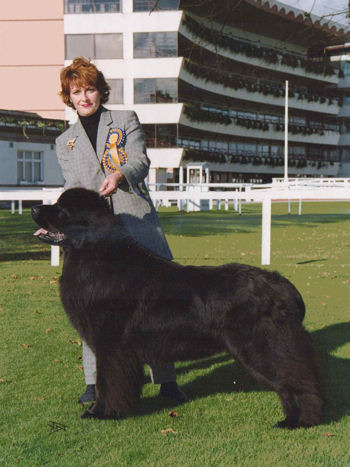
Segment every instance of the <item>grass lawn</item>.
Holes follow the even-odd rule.
[[[142,399],[134,416],[122,421],[80,420],[82,408],[76,401],[84,389],[80,341],[62,309],[58,291],[58,278],[62,269],[49,266],[49,248],[33,239],[31,235],[35,228],[27,209],[21,217],[0,209],[0,466],[107,466],[350,466],[349,434],[350,430],[350,273],[350,203],[303,203],[303,216],[297,216],[297,205],[293,203],[292,214],[288,216],[286,204],[273,204],[271,269],[277,269],[291,280],[303,295],[307,308],[305,325],[312,334],[320,359],[325,404],[323,425],[306,430],[284,431],[272,426],[283,417],[278,397],[275,393],[261,389],[236,362],[226,355],[218,355],[205,360],[177,364],[178,381],[191,400],[182,406],[175,406],[158,396],[158,387],[152,385],[146,376]],[[180,213],[173,209],[161,209],[160,217],[176,260],[184,264],[205,264],[216,265],[234,261],[256,265],[260,264],[261,212],[259,205],[246,205],[242,217],[232,211],[217,211],[198,213]],[[179,415],[173,418],[168,415],[171,409]]]

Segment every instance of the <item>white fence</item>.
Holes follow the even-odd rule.
[[[262,203],[262,230],[261,253],[261,264],[270,265],[271,247],[271,202],[275,200],[284,201],[299,200],[299,213],[301,213],[301,200],[350,200],[350,179],[346,178],[340,179],[311,179],[274,179],[273,184],[263,185],[239,184],[162,184],[158,186],[150,186],[151,197],[155,204],[168,205],[175,202],[180,209],[195,210],[201,209],[201,202],[208,201],[210,208],[214,202],[223,203],[227,209],[231,202],[240,212],[242,202],[255,202]],[[49,204],[57,199],[63,189],[11,189],[0,189],[0,200],[7,200],[12,202],[26,200],[40,200]],[[51,265],[59,265],[59,256],[58,247],[51,247]],[[163,188],[173,189],[168,190]]]

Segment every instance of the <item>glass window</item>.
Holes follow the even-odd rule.
[[[145,137],[146,142],[146,146],[149,148],[152,147],[156,147],[155,129],[155,125],[153,124],[143,124],[142,127]]]
[[[145,134],[146,142],[147,147],[177,147],[177,125],[173,124],[162,124],[156,125],[150,124],[146,124],[142,126]]]
[[[350,149],[344,148],[343,147],[342,154],[342,162],[350,162]]]
[[[123,38],[122,34],[94,34],[95,40],[95,54],[94,58],[99,59],[119,59],[123,58]]]
[[[18,151],[17,156],[17,183],[37,183],[43,181],[43,157],[41,152],[35,151],[36,152],[28,151]]]
[[[106,13],[119,12],[121,11],[120,4],[120,0],[65,0],[65,14],[97,13]]]
[[[72,35],[65,35],[65,58],[69,60],[82,56],[90,58],[94,58],[94,35],[90,34],[76,34]]]
[[[156,141],[157,147],[176,147],[177,130],[177,126],[174,124],[165,124],[161,125],[156,125]]]
[[[134,103],[152,103],[156,102],[155,95],[156,97],[156,90],[155,79],[134,79]]]
[[[177,78],[154,78],[150,79],[134,79],[134,103],[156,103],[177,102]]]
[[[134,57],[137,58],[160,57],[173,57],[177,56],[177,32],[151,32],[147,33],[134,33]]]
[[[141,11],[149,11],[156,10],[154,11],[165,10],[177,10],[179,6],[179,0],[133,0],[133,10],[134,12]]]
[[[342,61],[341,64],[341,68],[345,76],[349,76],[350,74],[350,61]]]
[[[107,81],[108,83],[111,88],[108,103],[111,104],[122,104],[124,103],[123,84],[123,80],[121,79],[108,79]]]
[[[82,56],[97,59],[119,59],[123,58],[123,38],[122,34],[73,34],[65,36],[65,46],[66,44],[65,58],[69,60]]]

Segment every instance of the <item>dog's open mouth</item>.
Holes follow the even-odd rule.
[[[41,242],[47,243],[51,245],[59,245],[63,242],[64,236],[64,234],[59,232],[51,232],[46,230],[42,228],[38,229],[33,235],[37,237]]]

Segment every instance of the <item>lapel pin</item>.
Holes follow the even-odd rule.
[[[73,149],[75,145],[76,139],[76,137],[72,139],[67,142],[66,144],[70,150],[74,150]]]

